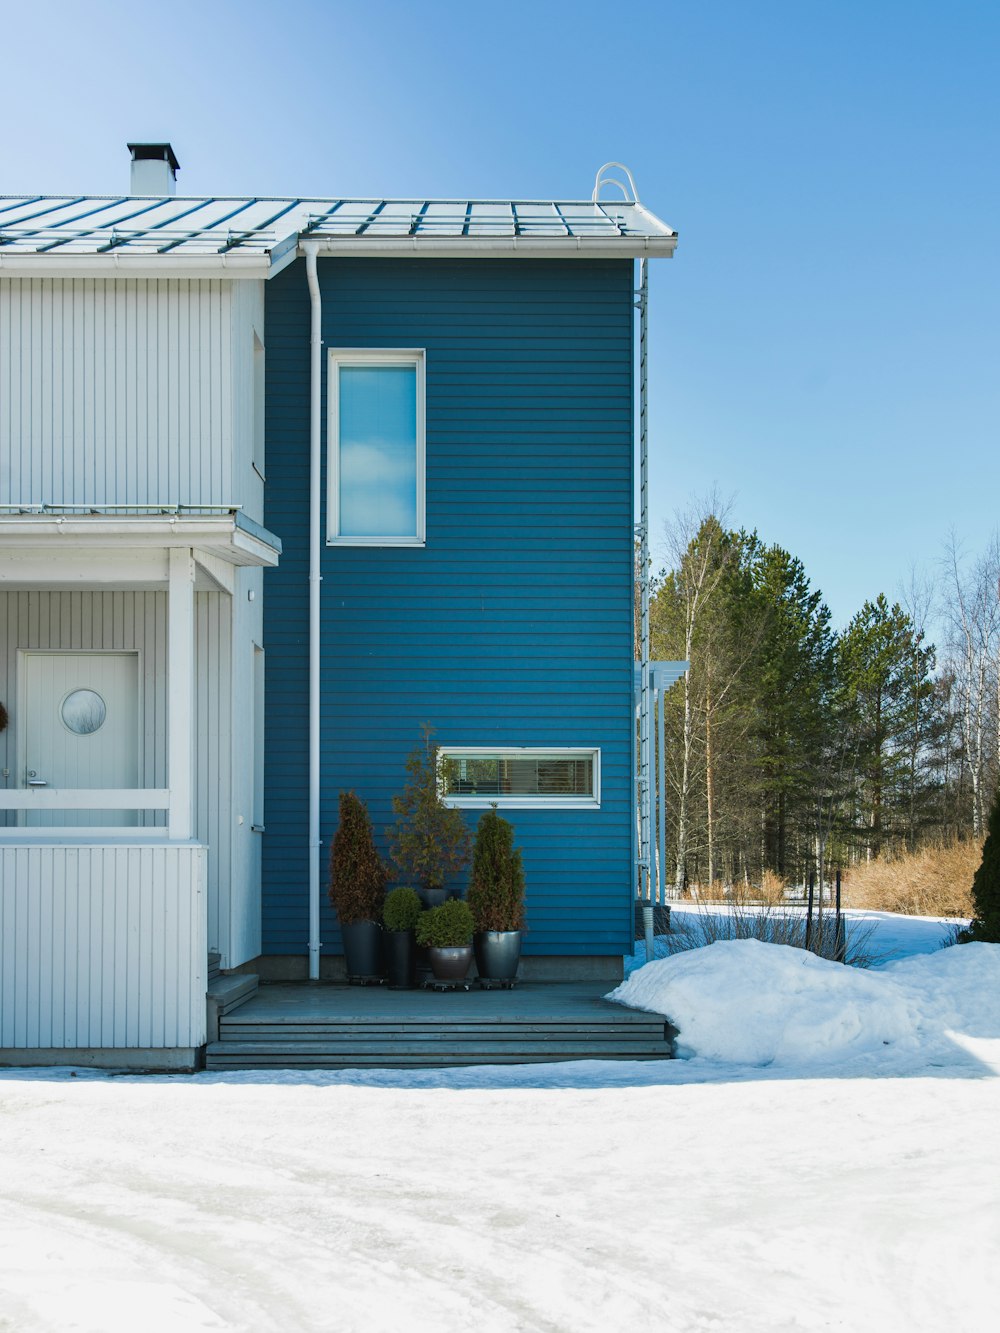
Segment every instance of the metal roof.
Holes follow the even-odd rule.
[[[423,200],[40,196],[0,196],[0,271],[68,272],[119,269],[122,273],[187,269],[195,273],[223,267],[233,276],[267,276],[295,257],[303,240],[315,242],[322,253],[432,253],[439,254],[498,253],[642,256],[672,254],[677,234],[637,202],[613,201]]]

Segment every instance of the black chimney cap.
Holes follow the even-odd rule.
[[[152,160],[168,162],[174,174],[181,168],[170,143],[130,143],[126,145],[131,152],[133,161]]]

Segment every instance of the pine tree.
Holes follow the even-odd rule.
[[[803,868],[812,841],[814,814],[812,774],[828,728],[828,701],[833,685],[833,638],[830,628],[830,614],[819,591],[812,589],[802,562],[777,545],[766,547],[753,535],[747,539],[754,587],[766,617],[758,663],[757,689],[759,778],[765,866],[785,877]]]
[[[982,861],[973,881],[972,894],[975,913],[967,934],[967,939],[1000,944],[1000,787],[998,787],[989,816],[987,826],[987,835],[983,849]]]
[[[907,832],[912,846],[912,825],[916,818],[916,765],[928,728],[928,714],[935,690],[930,675],[934,660],[933,648],[925,647],[909,615],[897,603],[890,606],[882,593],[873,601],[867,601],[837,642],[838,675],[855,722],[859,743],[862,831],[870,856],[876,856]]]

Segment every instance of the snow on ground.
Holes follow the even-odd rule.
[[[1000,1243],[1000,1023],[997,946],[962,946],[862,973],[814,960],[789,962],[778,945],[747,948],[718,945],[635,972],[632,984],[660,988],[656,969],[681,967],[676,994],[733,993],[732,1024],[744,1026],[773,986],[799,1014],[768,1065],[746,1063],[767,1049],[720,1045],[682,1060],[646,1064],[593,1062],[449,1071],[281,1072],[144,1078],[26,1070],[0,1075],[0,1329],[155,1333],[194,1330],[660,1330],[762,1333],[783,1330],[993,1330]],[[819,982],[838,989],[821,1004]]]
[[[864,1059],[863,1068],[873,1073],[906,1072],[933,1055],[947,1062],[957,1034],[1000,1038],[1000,945],[969,944],[918,955],[871,970],[843,966],[794,947],[744,939],[720,941],[655,961],[633,972],[609,997],[623,1004],[663,1014],[678,1028],[677,1054],[720,1062],[789,1066],[800,1070]]]

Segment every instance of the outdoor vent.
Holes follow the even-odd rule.
[[[171,196],[176,194],[176,174],[179,169],[179,163],[170,143],[127,143],[131,156],[130,194],[142,196]]]

